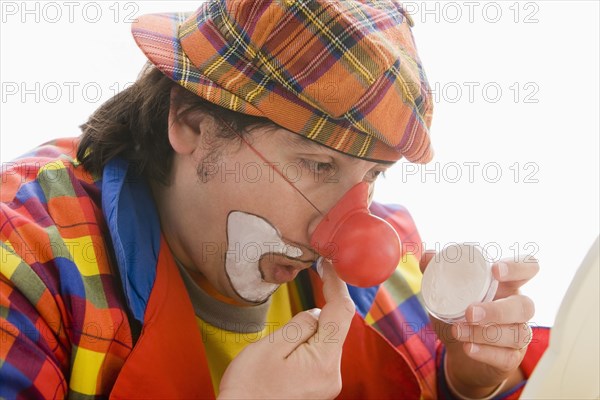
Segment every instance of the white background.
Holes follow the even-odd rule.
[[[535,253],[543,268],[537,277],[522,289],[538,304],[534,324],[551,325],[561,300],[576,269],[599,231],[599,3],[595,1],[544,1],[452,2],[414,1],[405,3],[415,22],[413,32],[431,84],[436,94],[432,139],[437,156],[426,168],[400,163],[378,184],[376,200],[403,204],[412,212],[427,247],[438,248],[455,241],[476,241],[489,250],[492,256],[513,257],[516,250],[525,255]],[[84,122],[90,113],[129,82],[134,81],[145,60],[129,33],[132,18],[150,12],[195,10],[199,1],[94,2],[2,2],[1,36],[1,161],[6,162],[51,138],[79,135],[78,125]]]

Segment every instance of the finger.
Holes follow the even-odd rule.
[[[495,279],[499,281],[499,285],[494,299],[500,299],[515,294],[519,293],[519,288],[522,286],[538,273],[539,267],[537,260],[528,256],[519,261],[516,261],[512,259],[504,259],[492,265],[492,272]]]
[[[323,284],[323,292],[326,303],[321,311],[318,323],[318,332],[310,340],[311,343],[317,344],[331,351],[340,351],[349,329],[350,325],[355,313],[355,306],[349,294],[347,286],[337,275],[329,260],[323,260],[321,264],[321,268]]]
[[[317,308],[301,312],[296,315],[287,323],[281,328],[274,332],[263,340],[267,340],[270,342],[278,345],[272,347],[275,351],[279,352],[282,357],[286,358],[298,347],[304,343],[315,334],[317,330],[319,314],[321,310]]]
[[[532,319],[535,313],[535,307],[534,303],[529,297],[522,295],[511,295],[511,296],[490,302],[473,304],[468,306],[465,315],[466,323],[489,324],[504,324],[523,323]]]
[[[528,345],[532,339],[532,331],[528,324],[523,323],[504,325],[494,324],[477,325],[461,324],[454,324],[451,329],[453,337],[460,342],[469,343],[473,343],[513,349],[521,349]]]
[[[467,356],[475,360],[486,364],[504,374],[508,374],[519,367],[527,348],[521,349],[514,349],[503,347],[499,347],[481,344],[469,343],[463,344],[463,349]]]
[[[500,282],[514,282],[519,283],[519,287],[532,278],[538,273],[540,267],[536,259],[529,257],[527,257],[521,260],[517,261],[513,259],[504,259],[497,262],[492,265],[492,272],[496,280]]]
[[[422,255],[420,261],[419,265],[422,273],[423,272],[424,272],[431,259],[435,256],[436,253],[435,250],[425,250]]]

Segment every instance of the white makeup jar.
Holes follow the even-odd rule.
[[[494,297],[499,283],[492,276],[491,266],[480,247],[471,244],[461,243],[446,246],[431,259],[423,275],[421,291],[426,308],[434,317],[449,323],[465,321],[465,311],[470,304],[491,301]]]

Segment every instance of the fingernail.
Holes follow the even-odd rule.
[[[323,278],[323,266],[322,268],[323,257],[319,257],[316,264],[316,270],[320,277]]]
[[[471,343],[470,349],[470,353],[476,353],[480,350],[480,346],[474,343]]]
[[[485,310],[481,307],[473,307],[472,310],[472,322],[478,322],[482,320],[485,316]]]
[[[321,309],[319,308],[312,308],[314,309],[307,310],[307,312],[314,316],[317,320],[319,318],[321,311]]]
[[[468,329],[465,325],[455,324],[451,327],[451,334],[453,338],[460,341],[460,340],[464,338],[468,338],[468,334],[465,337],[465,331],[468,333]]]
[[[508,273],[508,268],[507,264],[503,262],[500,262],[496,265],[498,265],[498,269],[499,277],[502,278],[506,277],[506,276]]]

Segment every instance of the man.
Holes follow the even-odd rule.
[[[538,271],[537,263],[501,262],[492,267],[500,285],[494,302],[469,307],[465,323],[451,326],[436,320],[430,325],[418,298],[420,270],[432,256],[421,252],[419,236],[407,211],[370,202],[374,180],[401,157],[423,164],[433,158],[428,135],[432,109],[431,93],[410,32],[411,21],[396,2],[213,0],[189,14],[163,14],[140,17],[133,27],[134,38],[151,62],[134,85],[99,108],[84,126],[82,138],[57,140],[20,159],[2,178],[2,291],[1,397],[199,398],[310,398],[353,397],[358,398],[515,397],[545,347],[547,331],[536,329],[534,342],[526,324],[533,314],[533,304],[517,290]],[[389,270],[388,256],[376,261],[388,244],[402,253]],[[366,206],[396,229],[402,248],[383,223],[366,212]],[[486,333],[491,323],[498,333],[491,341]],[[347,287],[337,275],[356,285]]]

